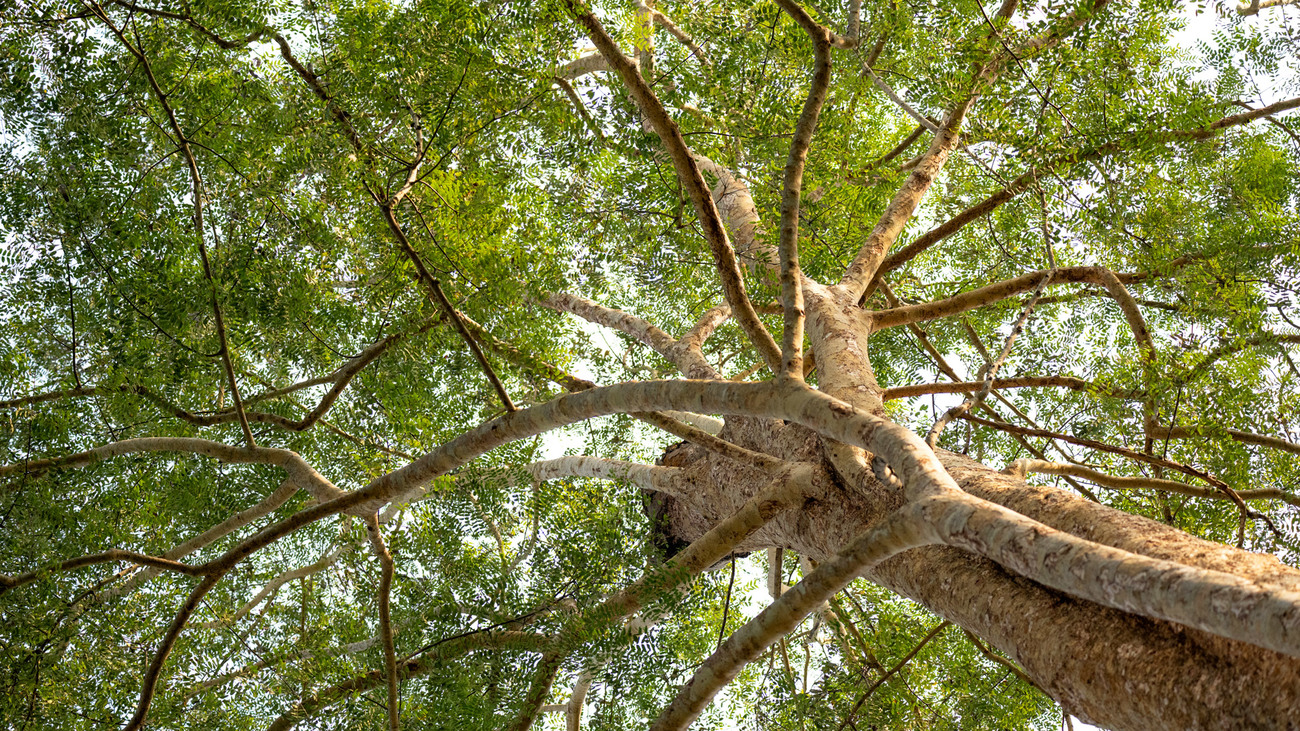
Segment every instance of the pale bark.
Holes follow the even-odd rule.
[[[800,25],[812,41],[814,49],[814,63],[813,76],[808,94],[796,124],[783,174],[778,247],[779,274],[784,323],[781,347],[781,361],[777,379],[803,379],[803,348],[805,316],[802,283],[804,278],[799,264],[798,241],[803,173],[817,121],[828,94],[831,77],[830,45],[831,33],[814,21],[802,7],[792,0],[777,0],[778,5]]]
[[[548,651],[543,653],[519,713],[515,720],[506,727],[506,731],[528,731],[539,715],[554,682],[564,656],[562,652]]]
[[[289,478],[283,482],[278,489],[255,505],[228,518],[221,523],[163,553],[161,557],[173,560],[178,560],[247,525],[279,508],[295,494],[300,488]],[[158,575],[159,570],[154,568],[146,568],[133,576],[121,585],[110,589],[102,595],[106,599],[131,592],[140,585]]]
[[[651,7],[643,2],[637,2],[638,10],[646,13],[653,19],[654,23],[669,33],[691,52],[705,69],[709,69],[711,65],[706,54],[696,41],[659,10]]]
[[[1255,15],[1262,9],[1274,7],[1279,7],[1297,2],[1299,0],[1253,0],[1249,3],[1241,3],[1237,5],[1236,10],[1238,14],[1244,16]]]
[[[996,57],[978,64],[970,86],[948,111],[936,132],[929,148],[920,158],[894,196],[839,281],[833,288],[836,298],[858,302],[879,269],[887,253],[912,217],[924,196],[954,149],[960,145],[961,127],[967,113],[978,98],[984,86],[993,82],[1006,59]],[[1004,0],[995,17],[1006,21],[1014,12],[1018,0]]]
[[[737,631],[705,662],[651,726],[651,731],[681,731],[696,719],[717,693],[766,648],[792,630],[809,614],[842,589],[863,570],[897,553],[933,540],[925,528],[915,504],[887,519],[786,591],[756,617]]]
[[[1282,719],[1300,708],[1300,665],[1291,659],[1161,623],[1135,622],[1132,616],[1073,600],[1018,579],[995,566],[950,549],[935,548],[909,552],[874,569],[867,577],[917,600],[948,619],[976,631],[1025,668],[1027,673],[1080,717],[1115,728],[1232,728],[1237,718]],[[1048,488],[1034,488],[954,455],[944,457],[944,465],[967,492],[1008,505],[1061,529],[1073,531],[1099,542],[1247,577],[1261,586],[1293,591],[1300,586],[1297,572],[1266,556],[1260,556],[1199,540],[1171,528],[1100,506]],[[798,520],[778,520],[773,527],[782,533],[776,540],[818,560],[831,555],[848,530],[874,498],[868,489],[802,514]],[[1169,701],[1198,683],[1221,689],[1209,703],[1175,706]],[[1060,633],[1061,642],[1044,642],[1045,633]],[[674,527],[690,530],[692,524],[675,517]],[[1137,687],[1130,683],[1134,677],[1145,678]],[[741,487],[732,483],[718,495]]]
[[[670,494],[678,494],[680,490],[675,483],[679,472],[676,468],[651,466],[617,460],[582,456],[568,456],[533,463],[525,469],[537,480],[546,480],[564,477],[584,477],[625,481],[644,489],[664,492]]]
[[[670,513],[673,529],[693,542],[669,563],[675,587],[742,544],[789,546],[825,563],[734,638],[687,689],[672,728],[688,722],[733,672],[810,612],[815,598],[860,572],[982,635],[1025,667],[1026,674],[1074,712],[1110,725],[1135,728],[1276,725],[1297,714],[1300,670],[1300,572],[1196,539],[1002,476],[990,477],[955,455],[937,454],[909,431],[881,417],[883,396],[866,352],[873,316],[856,305],[957,140],[962,116],[1007,58],[998,56],[978,68],[966,99],[958,102],[836,287],[801,280],[797,262],[799,176],[789,174],[811,134],[817,83],[801,118],[785,185],[779,253],[787,325],[782,359],[750,302],[717,204],[702,183],[702,160],[692,153],[631,59],[624,57],[590,13],[578,16],[600,48],[603,67],[617,72],[662,140],[702,222],[731,310],[774,372],[785,375],[779,385],[689,381],[630,384],[597,389],[564,373],[555,376],[577,393],[488,422],[352,492],[341,492],[290,452],[253,449],[247,414],[235,406],[250,449],[196,440],[131,440],[77,455],[0,469],[11,471],[78,466],[131,451],[172,450],[278,465],[318,503],[246,539],[222,556],[190,570],[206,577],[177,613],[148,669],[132,729],[141,727],[168,653],[206,592],[249,555],[311,523],[335,514],[369,515],[386,504],[418,496],[427,482],[503,444],[596,416],[630,412],[713,449],[670,474],[680,509]],[[664,590],[656,575],[620,592],[548,645],[516,727],[526,729],[541,709],[561,659],[587,636],[585,631],[637,610]],[[877,329],[952,314],[1024,291],[1014,280],[943,301],[874,313]],[[311,707],[388,680],[393,710],[395,678],[389,633],[386,673],[351,680],[301,704],[272,728],[285,728]],[[320,79],[290,55],[286,41],[275,35],[283,56],[326,105],[360,153],[369,150]],[[1051,48],[1103,5],[1098,1],[1085,6],[1018,48],[1021,56]],[[557,462],[567,474],[636,475],[651,485],[668,474],[649,467],[577,461]],[[667,409],[736,416],[713,438],[649,412]],[[796,384],[805,294],[809,336],[820,367],[820,393]],[[842,43],[790,2],[779,1],[818,42],[818,74],[828,70],[825,45]],[[1128,316],[1137,309],[1112,273],[1093,269]],[[855,542],[848,558],[831,558],[856,536],[891,536],[898,527],[910,540]],[[412,254],[390,207],[378,200],[396,236]],[[885,554],[926,541],[948,545],[912,550],[882,561]],[[1150,341],[1139,315],[1133,329],[1149,357]],[[681,342],[702,342],[710,327],[702,323]],[[639,48],[641,68],[649,75],[653,53]],[[759,469],[777,473],[760,491]],[[997,15],[1004,21],[1016,4],[1008,0]],[[850,32],[856,39],[858,7],[855,2]],[[1036,273],[1044,283],[1061,272]],[[760,241],[740,249],[763,251]]]
[[[665,410],[663,415],[690,425],[708,434],[716,436],[721,432],[724,426],[724,421],[711,416],[670,410]]]
[[[569,701],[564,707],[566,718],[566,731],[580,731],[581,714],[585,698],[593,682],[593,674],[585,671],[579,674],[572,691]]]
[[[286,584],[292,581],[305,578],[321,572],[337,563],[339,558],[355,549],[355,545],[340,545],[329,550],[320,556],[315,562],[282,572],[269,581],[251,598],[230,615],[206,622],[196,622],[192,626],[197,629],[219,629],[230,625],[242,619]]]
[[[576,295],[561,292],[551,294],[540,300],[540,304],[557,311],[571,313],[591,322],[620,331],[643,343],[677,366],[687,378],[704,379],[719,377],[716,370],[706,362],[698,345],[694,345],[694,340],[678,341],[645,320],[615,308],[606,307]]]
[[[587,74],[610,70],[610,66],[599,53],[591,53],[568,63],[557,71],[556,76],[567,81],[571,81]]]

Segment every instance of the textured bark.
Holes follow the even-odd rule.
[[[979,635],[1022,666],[1031,679],[1077,716],[1112,729],[1202,729],[1293,728],[1300,717],[1300,660],[1168,622],[1151,620],[1077,599],[1020,577],[992,562],[955,548],[935,546],[910,550],[866,572],[867,578],[921,603],[939,615]],[[1264,587],[1293,592],[1300,586],[1300,573],[1269,556],[1253,554],[1198,539],[1153,521],[1116,511],[1053,489],[1032,486],[955,454],[939,453],[945,468],[965,491],[1072,534],[1132,552],[1212,570],[1229,572]],[[835,487],[800,511],[780,516],[746,543],[751,551],[775,544],[823,562],[901,503],[901,497],[881,484],[850,484],[826,474]],[[753,492],[745,475],[699,452],[696,460],[681,469],[699,474],[714,487],[694,493],[692,502],[672,501],[670,529],[681,540],[690,540],[737,496]],[[811,459],[824,449],[821,441],[796,425],[775,428],[723,432],[752,448],[764,444],[774,451]]]

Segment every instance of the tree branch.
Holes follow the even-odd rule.
[[[507,731],[528,731],[540,713],[564,658],[564,653],[549,651],[543,654],[516,719],[507,727]]]
[[[1135,395],[1129,392],[1108,390],[1094,383],[1069,376],[1043,376],[1039,377],[1021,377],[994,379],[993,390],[1000,390],[1018,388],[1059,387],[1081,392],[1097,393],[1118,398],[1132,399]],[[949,393],[972,393],[981,389],[985,381],[959,381],[946,383],[940,382],[910,385],[886,388],[883,393],[883,400],[891,400],[932,394]]]
[[[1170,480],[1142,477],[1128,477],[1114,476],[1078,465],[1036,460],[1020,459],[1010,464],[1002,473],[1023,478],[1026,473],[1036,473],[1054,475],[1068,475],[1088,480],[1102,487],[1117,490],[1133,490],[1148,489],[1206,499],[1231,500],[1220,491]],[[1277,499],[1292,505],[1300,506],[1300,496],[1293,495],[1276,488],[1257,489],[1236,491],[1242,500],[1256,500]]]
[[[380,635],[382,643],[387,687],[387,708],[390,731],[400,731],[399,679],[396,659],[390,602],[394,570],[393,558],[383,539],[377,514],[371,516],[367,522],[368,537],[374,552],[380,563],[381,569],[381,578],[378,593],[380,624]]]
[[[517,410],[500,380],[487,360],[479,346],[462,321],[459,313],[452,305],[443,292],[438,281],[429,279],[430,285],[446,315],[452,322],[466,343],[505,407],[507,412],[512,412]],[[427,272],[421,267],[422,276],[427,276]]]
[[[727,301],[740,325],[773,372],[780,372],[780,350],[758,317],[746,292],[742,274],[726,232],[707,185],[677,125],[669,116],[650,87],[641,76],[634,61],[623,54],[595,16],[576,4],[575,0],[566,0],[569,10],[588,33],[609,66],[617,73],[664,144],[683,187],[691,198],[716,265]]]
[[[928,633],[911,651],[873,683],[859,698],[850,710],[844,722],[838,727],[838,731],[842,731],[843,727],[852,725],[852,718],[877,689],[906,666],[925,646],[952,623],[945,620]]]
[[[700,715],[716,694],[768,647],[796,627],[803,619],[846,586],[864,570],[900,552],[930,542],[921,524],[923,517],[914,506],[909,506],[890,516],[875,528],[871,529],[780,596],[756,617],[734,633],[697,671],[650,727],[652,731],[683,731]]]
[[[535,462],[525,468],[534,479],[547,480],[568,477],[583,477],[625,481],[644,489],[657,491],[672,495],[683,496],[685,492],[675,483],[680,472],[679,468],[646,465],[618,460],[584,456],[566,456],[553,459]]]
[[[1003,188],[916,239],[888,256],[864,292],[865,297],[877,288],[883,275],[901,266],[932,246],[954,235],[970,223],[985,217],[1004,204],[1034,186],[1040,176],[1060,167],[1102,158],[1106,156],[1135,149],[1148,144],[1161,144],[1182,140],[1206,139],[1225,129],[1242,125],[1263,117],[1300,106],[1300,97],[1259,109],[1225,117],[1202,128],[1186,130],[1152,130],[1136,131],[1121,135],[1116,140],[1088,149],[1066,153],[1029,169]]]
[[[1156,439],[1186,439],[1212,437],[1221,433],[1238,442],[1277,449],[1294,454],[1300,454],[1300,445],[1280,438],[1234,429],[1211,427],[1207,428],[1193,427],[1164,426],[1148,422],[1146,431],[1148,437]]]
[[[711,69],[711,65],[703,49],[685,32],[659,10],[651,7],[642,1],[638,0],[637,5],[639,9],[649,14],[655,23],[669,33],[691,52],[706,70]]]
[[[1035,271],[1013,278],[968,291],[945,299],[876,311],[872,317],[873,331],[954,315],[994,303],[1033,289],[1045,280],[1047,286],[1071,283],[1087,283],[1103,286],[1108,274],[1115,276],[1118,282],[1136,282],[1151,276],[1146,274],[1116,274],[1102,267],[1078,266]]]
[[[580,673],[574,685],[569,701],[565,706],[566,722],[566,731],[580,731],[581,714],[586,696],[593,682],[593,674],[585,671]]]
[[[1239,15],[1246,16],[1254,15],[1258,14],[1259,10],[1274,7],[1278,7],[1294,3],[1300,0],[1251,0],[1251,3],[1241,3],[1237,5],[1236,10]]]
[[[777,0],[777,4],[807,33],[813,44],[814,68],[808,94],[796,124],[783,175],[779,229],[778,255],[784,324],[781,348],[782,354],[778,379],[803,380],[804,301],[802,273],[799,266],[798,241],[803,173],[819,116],[828,94],[831,77],[831,34],[793,0]]]
[[[242,403],[230,353],[223,314],[218,299],[218,292],[210,263],[205,239],[203,205],[206,195],[199,169],[188,138],[182,130],[173,109],[167,101],[167,94],[162,90],[142,49],[132,45],[99,5],[92,0],[92,10],[139,62],[157,101],[165,113],[179,148],[184,156],[191,177],[194,213],[194,225],[203,271],[208,284],[210,302],[214,312],[219,344],[219,352],[225,372],[230,384],[233,402],[247,445],[251,447],[256,446]]]
[[[408,658],[397,665],[400,679],[422,676],[439,669],[442,661],[480,649],[509,649],[537,652],[549,646],[551,638],[531,632],[508,631],[473,633],[435,644],[415,657]],[[289,731],[300,721],[320,710],[358,693],[383,685],[386,681],[386,672],[373,671],[317,692],[305,697],[281,715],[268,727],[267,731]]]
[[[687,378],[704,379],[719,378],[716,370],[706,362],[699,348],[676,340],[660,329],[647,321],[618,309],[607,307],[579,296],[562,292],[548,294],[539,300],[539,304],[559,312],[572,314],[589,321],[621,332],[648,346],[657,353],[676,365]]]
[[[0,596],[14,589],[36,581],[44,576],[54,572],[69,571],[88,566],[121,561],[126,561],[139,565],[195,576],[204,576],[210,573],[199,567],[192,566],[161,557],[157,557],[119,549],[111,549],[101,553],[87,555],[71,559],[26,573],[15,576],[0,574]]]

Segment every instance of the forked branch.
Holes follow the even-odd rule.
[[[698,166],[676,123],[668,114],[654,92],[641,75],[634,60],[624,55],[595,16],[572,0],[566,0],[569,10],[584,28],[606,62],[618,75],[665,146],[680,181],[691,199],[714,259],[726,299],[740,325],[773,372],[780,371],[780,350],[758,317],[745,289],[742,273],[720,216]]]

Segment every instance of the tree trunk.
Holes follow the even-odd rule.
[[[1077,599],[1011,573],[995,563],[959,549],[935,546],[910,550],[873,568],[864,577],[918,602],[936,614],[974,632],[1020,663],[1031,678],[1076,717],[1117,731],[1163,729],[1300,729],[1300,659],[1163,621],[1152,620]],[[956,454],[939,451],[940,460],[964,490],[1080,537],[1149,556],[1232,573],[1261,584],[1292,590],[1300,585],[1300,573],[1272,558],[1204,541],[1162,524],[1095,504],[1061,491],[1031,486]],[[866,474],[847,479],[832,467],[826,444],[802,427],[755,419],[730,419],[723,435],[751,449],[822,465],[820,479],[828,495],[774,521],[741,548],[747,551],[778,545],[823,562],[902,503],[901,495]],[[673,451],[673,463],[686,469],[691,501],[668,497],[666,529],[673,538],[691,542],[720,518],[730,514],[766,481],[759,472],[692,447]]]

